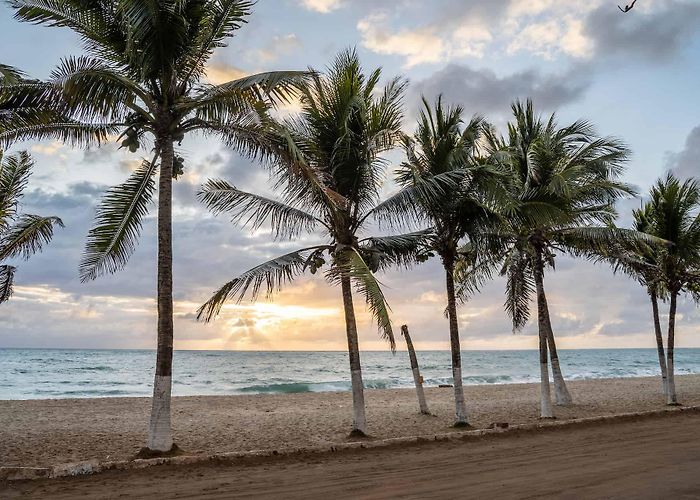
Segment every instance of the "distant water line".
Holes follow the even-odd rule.
[[[0,399],[33,399],[150,396],[155,354],[147,350],[0,349]],[[230,351],[175,351],[173,395],[215,395],[346,391],[350,389],[347,354],[342,352],[252,352]],[[656,349],[600,349],[596,350],[560,350],[560,357],[565,378],[572,380],[606,378],[656,376],[659,372]],[[463,377],[465,385],[502,384],[537,382],[539,377],[536,351],[464,351],[463,356]],[[395,388],[414,387],[407,353],[402,351],[393,355],[389,352],[369,351],[362,353],[363,374],[366,388]],[[427,387],[451,383],[450,351],[422,351],[417,355]],[[676,374],[700,374],[700,349],[676,349]]]

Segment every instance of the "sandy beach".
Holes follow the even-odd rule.
[[[200,498],[217,499],[250,498],[290,499],[487,498],[636,499],[697,498],[700,490],[700,437],[697,432],[700,414],[691,412],[605,422],[590,426],[571,426],[541,429],[533,432],[500,434],[477,440],[422,443],[397,447],[355,450],[346,452],[266,458],[255,462],[207,462],[184,466],[159,466],[141,470],[109,471],[93,476],[0,484],[0,496],[5,498],[69,499],[154,498]]]
[[[173,424],[176,442],[188,454],[207,454],[264,449],[315,446],[346,441],[351,415],[351,396],[349,392],[267,395],[175,397],[173,401]],[[148,398],[104,398],[16,401],[0,401],[0,466],[46,466],[88,460],[119,460],[131,458],[143,445],[150,406]],[[453,412],[452,400],[453,394],[451,388],[429,388],[426,393],[433,416],[419,415],[414,390],[367,390],[366,399],[370,435],[375,439],[450,432]],[[574,406],[554,409],[559,420],[661,409],[665,407],[658,378],[570,381],[570,389],[575,400]],[[493,422],[516,424],[538,421],[538,386],[534,384],[468,386],[465,391],[471,414],[471,423],[478,428],[488,427]],[[677,377],[679,400],[686,405],[700,405],[700,374]]]

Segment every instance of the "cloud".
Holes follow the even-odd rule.
[[[217,85],[241,78],[250,74],[237,67],[223,63],[210,63],[206,69],[206,77],[209,82],[215,85]]]
[[[691,131],[686,140],[684,149],[681,152],[675,153],[668,154],[666,167],[677,176],[683,179],[691,177],[696,177],[700,182],[700,126],[697,126]]]
[[[343,2],[340,0],[301,0],[301,4],[307,9],[321,13],[328,13],[336,10],[341,7]]]
[[[492,39],[490,31],[482,25],[465,23],[446,34],[444,29],[430,25],[413,29],[403,29],[393,33],[387,23],[388,19],[387,15],[381,13],[367,16],[358,22],[357,27],[362,37],[363,46],[379,54],[404,56],[406,60],[404,67],[408,68],[425,63],[437,63],[455,58],[471,56],[481,58],[487,45]]]
[[[527,70],[503,76],[497,75],[494,71],[487,69],[477,70],[465,65],[451,64],[424,80],[417,82],[412,86],[410,103],[418,104],[421,93],[431,101],[441,92],[447,102],[463,104],[468,112],[499,114],[509,113],[509,105],[516,98],[532,98],[539,109],[552,110],[579,99],[588,87],[589,83],[587,79],[574,76],[573,71],[560,75],[545,75],[534,69]]]
[[[258,63],[270,63],[278,60],[281,56],[289,54],[300,49],[303,45],[297,34],[291,33],[284,35],[277,35],[272,37],[270,41],[266,44],[264,48],[253,51],[250,55],[250,59]]]
[[[589,14],[584,23],[583,34],[592,40],[596,56],[608,58],[617,56],[634,59],[640,58],[652,62],[666,62],[681,51],[700,31],[700,2],[667,1],[654,4],[647,9],[636,10],[627,15],[614,15],[606,3]]]

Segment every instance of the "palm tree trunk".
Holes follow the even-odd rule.
[[[536,259],[534,273],[537,295],[538,321],[539,349],[539,353],[541,384],[541,396],[540,400],[541,412],[540,418],[548,419],[553,418],[548,363],[548,346],[547,323],[548,319],[546,299],[543,283],[543,265],[541,256],[538,252]]]
[[[542,283],[542,300],[544,311],[544,323],[546,331],[547,341],[552,368],[552,372],[554,384],[555,400],[556,405],[563,406],[567,406],[572,404],[572,398],[569,392],[562,374],[561,370],[555,341],[545,292]]]
[[[676,393],[674,375],[674,355],[675,333],[675,321],[677,305],[677,300],[678,292],[672,290],[670,300],[668,332],[667,347],[667,405],[678,405],[677,397]]]
[[[173,344],[173,303],[172,292],[173,288],[172,265],[172,176],[174,153],[172,140],[166,138],[158,142],[161,150],[161,159],[159,179],[158,219],[157,305],[158,311],[157,336],[157,356],[147,448],[153,451],[166,452],[171,450],[173,446],[171,423],[171,399]]]
[[[406,341],[412,371],[421,413],[426,415],[430,415],[430,413],[426,400],[423,388],[423,383],[416,355],[409,332],[407,325],[402,325],[401,331]]]
[[[469,425],[464,395],[462,378],[461,361],[461,353],[456,306],[456,302],[454,282],[454,265],[450,263],[445,263],[446,281],[446,286],[448,302],[448,314],[450,335],[453,381],[456,413],[455,414],[455,427],[463,427]]]
[[[364,395],[357,329],[352,296],[351,282],[349,277],[343,276],[341,279],[341,286],[343,298],[348,346],[349,359],[350,365],[353,402],[353,419],[351,435],[366,435],[366,421]]]
[[[662,389],[664,394],[667,394],[668,390],[668,385],[667,368],[661,328],[659,315],[657,291],[650,291],[650,297],[652,305],[654,327],[656,340],[657,350],[659,361],[662,378]]]

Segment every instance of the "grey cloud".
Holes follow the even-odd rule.
[[[623,16],[612,12],[608,3],[590,13],[585,22],[584,33],[592,39],[595,45],[595,52],[598,57],[622,56],[630,58],[640,57],[653,62],[666,62],[690,42],[692,38],[700,32],[700,2],[666,1],[662,9],[646,14],[639,11]]]
[[[697,126],[691,131],[686,140],[684,149],[678,153],[673,153],[668,156],[667,163],[667,168],[680,178],[700,177],[700,126]]]
[[[421,93],[431,100],[441,93],[448,102],[463,104],[467,112],[484,113],[509,114],[509,104],[516,98],[532,98],[539,109],[552,110],[579,99],[589,86],[588,80],[583,79],[573,72],[560,75],[545,75],[535,70],[528,70],[504,76],[500,76],[488,69],[477,70],[465,65],[451,64],[426,79],[418,82],[412,86],[409,105],[416,109]]]

